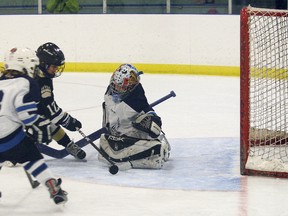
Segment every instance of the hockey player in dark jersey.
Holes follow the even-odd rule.
[[[144,90],[140,81],[140,74],[134,66],[129,64],[122,64],[111,76],[110,82],[104,97],[103,110],[103,126],[106,127],[109,132],[108,134],[102,134],[100,138],[100,147],[115,163],[129,163],[132,168],[154,168],[158,169],[162,167],[165,161],[167,161],[169,156],[170,146],[161,129],[162,123],[161,119],[150,106],[147,101]],[[103,157],[99,153],[99,160],[105,161]]]
[[[41,143],[48,143],[51,141],[50,120],[38,114],[37,104],[40,100],[39,87],[33,78],[39,62],[35,52],[28,48],[12,48],[4,57],[5,70],[1,72],[0,81],[0,169],[5,161],[11,161],[20,164],[24,167],[25,171],[37,179],[41,183],[47,186],[51,197],[56,204],[61,204],[67,202],[67,193],[61,189],[61,179],[56,179],[47,165],[34,142]]]
[[[66,112],[63,111],[58,105],[54,99],[53,86],[53,78],[60,76],[63,71],[65,67],[65,58],[63,53],[59,47],[53,43],[48,42],[40,46],[37,50],[36,54],[40,61],[39,72],[35,78],[39,85],[41,90],[41,97],[39,105],[39,112],[47,118],[51,119],[51,124],[52,138],[59,144],[65,147],[67,151],[77,159],[83,159],[86,157],[86,153],[76,144],[72,141],[62,127],[63,127],[71,131],[76,131],[76,128],[82,128],[81,122]]]

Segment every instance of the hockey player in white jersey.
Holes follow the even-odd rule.
[[[103,111],[103,126],[107,128],[108,132],[107,134],[102,134],[100,138],[100,149],[113,161],[117,163],[129,163],[132,168],[146,168],[157,169],[162,168],[163,164],[168,160],[170,148],[169,144],[161,129],[162,123],[161,119],[150,106],[145,95],[145,92],[140,81],[140,74],[134,66],[130,64],[123,64],[111,75],[110,83],[104,96]],[[99,154],[99,160],[104,161],[106,160]]]
[[[45,162],[35,143],[49,143],[51,140],[50,121],[39,115],[37,105],[40,99],[40,90],[34,78],[35,72],[39,64],[39,60],[34,51],[28,48],[18,48],[17,47],[8,51],[4,57],[5,70],[1,72],[0,81],[0,168],[5,161],[12,161],[22,165],[27,172],[47,187],[51,197],[56,204],[61,204],[67,202],[67,193],[61,189],[61,179],[56,179]]]

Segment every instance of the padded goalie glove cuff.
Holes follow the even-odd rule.
[[[50,121],[47,119],[41,116],[40,116],[36,122],[31,126],[27,127],[28,131],[28,134],[39,143],[45,144],[49,144],[52,140],[51,133],[50,125]]]
[[[161,132],[161,128],[162,124],[161,118],[158,116],[153,112],[148,112],[137,117],[135,121],[131,124],[137,129],[143,131],[147,133],[153,138],[155,138],[159,136]]]
[[[83,127],[82,126],[81,122],[77,120],[78,119],[72,117],[72,116],[67,113],[65,113],[63,118],[60,120],[60,124],[65,128],[71,131],[76,131],[78,127],[79,129]]]

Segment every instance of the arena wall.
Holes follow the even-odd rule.
[[[142,15],[137,15],[80,14],[76,15],[0,15],[0,22],[2,29],[0,36],[0,62],[3,62],[3,56],[6,50],[16,46],[26,46],[36,50],[39,45],[46,42],[54,42],[64,51],[66,59],[66,71],[105,72],[111,72],[121,63],[131,63],[147,73],[166,73],[238,76],[240,59],[240,20],[239,15]]]

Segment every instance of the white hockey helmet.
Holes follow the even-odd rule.
[[[136,68],[133,65],[129,64],[123,64],[119,66],[119,67],[112,75],[110,81],[110,90],[112,95],[116,95],[121,96],[122,100],[123,98],[123,97],[127,95],[134,90],[137,85],[139,84],[140,80],[140,74]]]
[[[36,55],[35,51],[33,51],[29,48],[21,48],[15,47],[6,52],[4,59],[5,70],[15,70],[34,78],[34,74],[36,69],[39,64],[39,60],[37,56]]]

